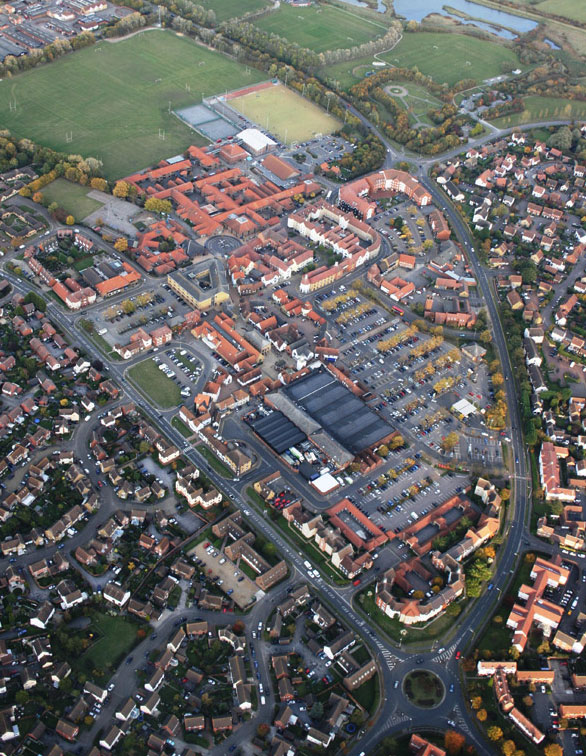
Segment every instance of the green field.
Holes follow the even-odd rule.
[[[151,359],[147,359],[136,364],[128,370],[128,375],[147,396],[151,398],[153,402],[161,408],[166,409],[177,406],[181,403],[181,397],[179,385],[166,376],[163,372],[159,370],[156,363]]]
[[[105,173],[110,178],[121,177],[182,151],[192,143],[202,143],[202,138],[167,110],[199,103],[202,93],[208,95],[261,80],[264,76],[254,69],[244,67],[218,53],[211,51],[169,31],[150,31],[116,43],[102,42],[0,83],[0,113],[3,127],[19,137],[26,137],[60,151],[98,157],[103,160]],[[17,101],[17,110],[10,110],[10,103]]]
[[[525,110],[521,113],[500,117],[490,122],[500,128],[507,128],[521,124],[552,120],[570,120],[577,119],[582,120],[586,118],[586,102],[570,101],[558,98],[535,96],[528,96],[524,98]]]
[[[417,67],[422,73],[431,77],[437,82],[452,85],[464,78],[472,78],[479,81],[499,75],[503,72],[502,64],[506,63],[509,70],[519,67],[523,69],[516,54],[510,49],[497,43],[478,39],[463,34],[422,32],[404,34],[403,38],[392,51],[379,55],[379,59],[385,61],[393,66],[408,68]],[[329,80],[337,81],[344,90],[363,79],[368,70],[382,70],[373,66],[373,56],[368,56],[346,62],[328,66],[325,72]]]
[[[311,102],[283,85],[276,85],[268,88],[232,99],[229,103],[231,107],[268,130],[284,143],[300,142],[310,139],[316,134],[330,134],[340,127],[339,121]]]
[[[198,4],[202,6],[207,10],[213,10],[216,15],[216,22],[220,23],[227,20],[240,17],[246,13],[262,9],[270,5],[270,0],[232,0],[198,0]]]
[[[255,21],[255,25],[267,32],[273,33],[301,46],[319,52],[334,49],[355,47],[385,34],[387,28],[384,24],[371,21],[348,11],[331,6],[315,6],[295,8],[289,5],[282,4],[278,10]]]
[[[399,67],[411,68],[416,66],[422,73],[431,77],[437,82],[451,85],[464,78],[472,78],[480,81],[502,74],[504,63],[510,71],[520,65],[517,55],[510,49],[500,44],[471,37],[463,34],[422,33],[404,34],[400,43],[390,52],[380,56],[382,60]]]
[[[586,22],[586,6],[582,0],[544,0],[544,2],[539,3],[535,6],[538,10],[550,13],[567,18],[571,20],[576,20],[582,22]]]
[[[85,652],[71,663],[81,669],[90,673],[95,669],[102,671],[102,676],[93,676],[93,679],[108,679],[113,669],[134,645],[137,638],[137,625],[119,616],[111,616],[100,613],[92,622],[90,630],[98,637]]]
[[[103,206],[99,201],[87,197],[89,188],[68,181],[62,178],[58,178],[53,182],[46,186],[42,191],[43,196],[51,203],[55,202],[61,207],[74,216],[77,221],[81,220]]]

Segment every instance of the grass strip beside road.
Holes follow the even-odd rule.
[[[179,417],[175,416],[171,419],[171,425],[177,429],[181,434],[184,438],[189,439],[194,435],[189,429],[182,421]]]
[[[261,511],[263,515],[268,511],[268,516],[272,523],[276,526],[287,541],[297,550],[301,549],[302,553],[306,555],[310,562],[329,577],[332,581],[341,586],[349,585],[349,581],[345,578],[332,567],[323,553],[312,544],[295,533],[288,525],[280,513],[275,520],[271,518],[271,512],[273,511],[255,491],[251,486],[247,490],[247,494],[249,498]]]
[[[220,460],[216,456],[216,455],[203,444],[201,444],[195,447],[197,451],[201,454],[216,472],[226,478],[234,478],[234,475],[230,469]]]

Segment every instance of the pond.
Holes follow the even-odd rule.
[[[369,7],[374,8],[367,3],[360,0],[342,0],[342,1],[354,6],[363,7]],[[383,0],[376,0],[377,4],[376,11],[382,13],[384,13],[386,9]]]
[[[465,24],[471,24],[491,32],[503,38],[512,39],[537,27],[537,22],[506,12],[483,6],[470,0],[394,0],[395,13],[409,20],[420,22],[431,13],[437,13],[454,18]],[[474,18],[482,19],[482,21],[464,19],[448,11],[446,7],[465,13]]]
[[[555,50],[559,50],[562,48],[554,42],[548,38],[544,38],[544,40],[543,41],[553,49]]]

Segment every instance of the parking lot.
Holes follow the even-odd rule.
[[[176,317],[182,318],[190,308],[173,292],[165,284],[161,284],[156,292],[144,291],[129,292],[128,296],[115,304],[111,304],[95,313],[90,317],[97,332],[112,346],[117,343],[126,343],[133,332],[140,328],[150,331],[166,323],[170,325]]]
[[[291,148],[289,157],[296,155],[305,155],[305,162],[301,163],[296,159],[295,162],[300,168],[308,171],[313,169],[314,165],[320,165],[324,162],[328,163],[339,159],[347,152],[351,152],[355,149],[354,145],[339,137],[329,136],[325,136],[306,142],[297,144],[294,148]]]
[[[202,365],[198,358],[187,349],[172,348],[167,350],[162,354],[153,356],[153,360],[162,372],[181,386],[181,396],[186,400],[192,398],[195,394],[199,385],[202,381]]]
[[[201,569],[211,578],[217,578],[216,583],[220,589],[230,597],[240,608],[244,608],[254,601],[256,594],[261,592],[256,583],[247,576],[231,561],[221,552],[212,546],[206,546],[206,542],[202,542],[189,552],[202,562]]]
[[[458,459],[480,462],[486,465],[497,465],[502,462],[500,436],[484,427],[483,415],[494,397],[485,363],[472,362],[449,342],[430,334],[415,330],[397,316],[389,320],[389,313],[359,294],[351,293],[342,286],[326,294],[317,294],[316,305],[333,323],[328,330],[337,334],[345,364],[350,368],[351,375],[380,399],[371,402],[377,411],[403,434],[406,440],[419,442],[437,453],[444,452]],[[474,414],[464,419],[451,411],[452,405],[464,398],[473,406]],[[454,446],[445,440],[449,433],[458,433],[458,442]]]

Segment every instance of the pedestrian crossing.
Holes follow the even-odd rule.
[[[379,651],[385,662],[390,670],[394,669],[398,660],[384,645],[378,638],[376,641],[376,645]]]
[[[453,658],[456,648],[457,644],[454,644],[434,657],[433,661],[440,663],[445,662],[452,658]]]

